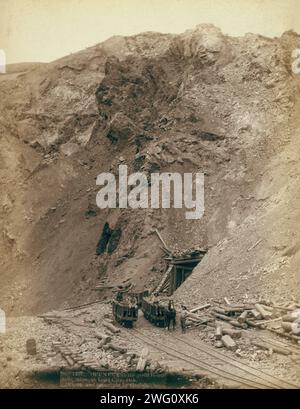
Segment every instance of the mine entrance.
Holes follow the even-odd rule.
[[[193,259],[177,260],[176,260],[171,263],[172,267],[171,271],[170,272],[170,281],[169,294],[173,294],[178,287],[190,276],[193,270],[198,264],[201,260],[205,253],[199,257]]]
[[[175,291],[191,274],[194,269],[200,262],[206,253],[206,250],[202,249],[202,250],[193,251],[180,257],[175,257],[171,255],[165,258],[166,264],[166,269],[161,281],[158,286],[154,292],[158,294],[163,293],[170,295],[172,295]]]
[[[193,270],[197,265],[200,261],[201,260],[194,260],[196,261],[182,262],[175,262],[171,271],[171,293],[172,293],[189,277]]]

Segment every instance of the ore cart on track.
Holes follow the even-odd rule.
[[[122,325],[129,328],[132,328],[135,322],[137,321],[138,317],[138,310],[137,305],[133,306],[128,303],[123,302],[113,301],[112,308],[113,306],[113,315],[116,321],[117,322]]]

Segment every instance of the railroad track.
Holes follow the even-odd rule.
[[[287,342],[282,339],[275,338],[267,336],[261,336],[259,340],[265,342],[270,345],[270,347],[274,346],[275,347],[280,347],[287,350],[293,354],[298,355],[300,355],[300,347],[290,342]]]
[[[151,337],[147,336],[147,332],[142,332],[135,328],[122,331],[122,335],[125,335],[132,340],[136,339],[149,346],[155,351],[161,352],[171,357],[200,369],[202,373],[208,376],[216,378],[217,381],[222,382],[226,385],[226,381],[232,383],[233,382],[239,387],[257,389],[282,389],[299,388],[299,386],[275,377],[260,370],[254,368],[234,357],[230,357],[201,341],[193,342],[174,335],[174,334],[166,336],[162,331],[154,332],[151,328]],[[87,327],[66,317],[62,320],[58,320],[57,324],[62,324],[62,321],[68,321],[63,324],[67,327],[71,324],[73,333],[79,331],[78,327]],[[268,339],[269,343],[279,344],[284,345],[282,341]],[[87,331],[87,335],[92,327],[88,327],[80,330],[81,337],[83,332]],[[295,348],[293,348],[293,354],[299,351]]]
[[[252,367],[242,362],[238,359],[234,357],[229,357],[224,354],[205,344],[201,342],[201,347],[190,342],[186,340],[183,340],[177,337],[173,338],[185,344],[189,347],[206,354],[223,362],[226,364],[230,365],[238,370],[242,371],[260,380],[260,381],[269,383],[273,387],[288,389],[291,388],[300,388],[296,385],[278,378],[265,372]]]
[[[160,344],[152,338],[151,340],[138,330],[134,329],[126,333],[132,335],[155,350],[162,352],[173,358],[176,358],[202,370],[207,376],[212,375],[220,381],[226,380],[235,383],[239,386],[246,388],[257,389],[286,389],[297,388],[297,386],[267,374],[251,367],[241,362],[234,358],[230,358],[225,355],[202,343],[196,345],[177,337],[172,338],[177,341],[175,345],[169,337],[163,346],[161,342],[162,339],[160,334]],[[190,351],[190,353],[185,352]]]

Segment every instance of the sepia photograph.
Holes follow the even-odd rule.
[[[55,390],[94,393],[94,407],[103,405],[134,406],[141,404],[199,404],[206,389],[212,397],[224,390],[300,389],[300,159],[300,26],[300,1],[293,0],[0,0],[0,394],[19,389],[56,394]]]

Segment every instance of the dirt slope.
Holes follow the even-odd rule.
[[[299,179],[299,137],[300,125],[296,113],[299,109],[299,101],[294,112],[289,119],[290,126],[278,130],[278,134],[274,136],[282,141],[277,150],[265,165],[257,181],[257,186],[248,200],[255,204],[251,213],[222,240],[210,249],[200,265],[194,270],[193,274],[177,292],[177,298],[184,302],[192,299],[196,304],[203,300],[223,298],[227,296],[232,300],[241,300],[261,298],[275,302],[299,301],[300,295],[300,275],[299,271],[300,253],[300,236],[297,228],[300,219],[299,202],[300,198]],[[230,219],[229,223],[234,223],[234,213]]]
[[[195,273],[178,292],[178,297],[186,301],[193,295],[195,301],[207,297],[245,293],[268,287],[271,280],[278,292],[291,294],[297,282],[297,233],[295,228],[298,215],[297,204],[297,128],[292,118],[296,113],[299,78],[290,72],[290,56],[300,37],[293,33],[285,33],[280,39],[269,39],[254,35],[237,38],[226,37],[212,25],[202,25],[178,36],[147,33],[132,37],[115,37],[101,44],[51,63],[34,66],[31,70],[18,74],[15,66],[12,74],[0,76],[0,153],[1,157],[0,176],[1,189],[0,218],[1,227],[0,252],[1,306],[9,313],[39,312],[97,298],[94,288],[105,276],[110,282],[121,283],[130,279],[136,289],[155,285],[163,274],[162,254],[154,229],[158,227],[173,250],[203,246],[210,248],[208,254]],[[100,210],[95,206],[97,174],[104,171],[116,172],[120,163],[129,165],[131,171],[141,170],[148,173],[156,171],[205,172],[205,215],[200,221],[186,221],[183,210],[120,209]],[[120,234],[109,252],[97,256],[96,249],[105,222]],[[287,278],[285,285],[277,286],[283,283],[281,273]]]

